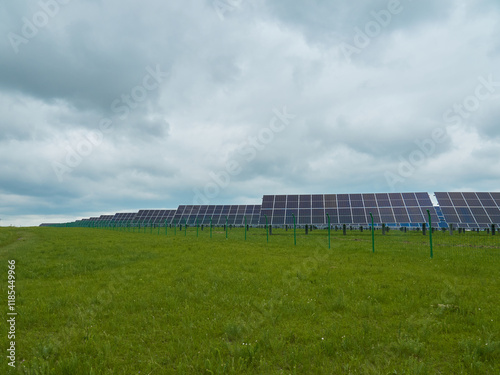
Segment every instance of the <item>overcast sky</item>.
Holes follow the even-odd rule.
[[[500,2],[496,0],[358,0],[354,1],[242,0],[125,1],[109,0],[46,0],[30,2],[7,0],[0,7],[0,225],[37,225],[43,222],[73,221],[85,217],[150,208],[176,208],[180,204],[260,204],[263,194],[435,191],[500,191]]]

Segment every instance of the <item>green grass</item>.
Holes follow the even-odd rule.
[[[385,237],[376,232],[376,252],[372,253],[370,232],[333,232],[329,250],[326,231],[317,230],[306,236],[298,230],[297,246],[293,246],[293,231],[275,230],[267,244],[264,229],[251,229],[245,242],[243,229],[231,229],[227,240],[222,229],[215,229],[211,240],[207,230],[196,233],[196,229],[169,234],[132,233],[107,230],[67,228],[0,228],[1,349],[7,353],[7,260],[16,259],[16,369],[10,369],[4,356],[0,364],[0,373],[15,374],[398,374],[500,374],[500,287],[498,282],[500,261],[500,237],[474,233],[450,236],[442,233],[434,234],[434,259],[429,258],[429,237],[418,233],[389,232]]]

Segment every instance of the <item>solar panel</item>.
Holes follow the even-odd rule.
[[[102,215],[96,220],[99,221],[111,221],[114,215]]]
[[[191,226],[198,225],[209,225],[211,220],[213,226],[222,226],[226,224],[236,226],[243,226],[245,223],[245,217],[247,225],[258,225],[260,217],[261,209],[260,205],[195,205],[191,206],[179,206],[172,222],[174,224],[184,224],[186,223]]]
[[[113,217],[112,222],[120,225],[132,223],[137,214],[138,213],[116,213]]]
[[[131,215],[128,220],[136,224],[152,225],[165,225],[165,221],[169,225],[177,210],[172,209],[168,209],[166,210],[140,210],[135,216]]]
[[[366,194],[329,194],[299,195],[265,195],[262,200],[261,223],[265,223],[266,215],[269,224],[281,226],[286,225],[293,225],[293,214],[296,219],[296,225],[312,225],[323,226],[327,225],[329,215],[331,225],[343,224],[366,225],[371,223],[370,213],[374,214],[374,222],[378,224],[406,225],[413,224],[414,226],[428,221],[427,209],[429,209],[433,223],[438,223],[439,219],[428,193],[370,193]]]
[[[471,229],[488,227],[492,224],[500,224],[500,201],[496,200],[500,197],[500,193],[491,192],[436,192],[435,194],[446,222],[462,228],[469,228]]]

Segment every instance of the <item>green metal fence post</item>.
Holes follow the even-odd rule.
[[[245,242],[247,239],[247,220],[245,215],[244,218],[244,228],[245,238]]]
[[[375,246],[374,229],[374,219],[372,214],[370,211],[371,223],[372,240],[372,251],[374,254],[375,250]]]
[[[212,238],[212,216],[210,219],[210,238]]]
[[[292,213],[294,224],[294,245],[296,245],[296,218],[294,214]]]
[[[427,210],[429,222],[429,227],[430,245],[430,257],[432,260],[433,256],[433,248],[432,231],[432,226],[430,210]]]
[[[228,237],[228,218],[226,215],[226,223],[225,227],[226,231],[226,240]]]
[[[187,219],[185,219],[185,236],[187,236]]]
[[[328,226],[328,247],[330,250],[331,246],[330,229],[330,217],[328,213],[325,215],[327,216]]]

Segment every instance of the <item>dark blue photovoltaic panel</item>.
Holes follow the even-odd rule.
[[[299,208],[303,209],[306,208],[311,208],[311,196],[309,195],[300,195],[299,200]]]
[[[464,198],[463,199],[462,193],[458,192],[450,192],[449,195],[451,199],[453,206],[458,207],[463,207],[467,205]]]
[[[328,194],[324,196],[325,206],[325,208],[337,208],[337,200],[336,195],[332,194]]]
[[[370,212],[373,216],[373,220],[375,224],[382,224],[382,222],[380,216],[379,208],[375,207],[367,207],[366,210],[368,223],[372,224],[371,223],[371,219]]]
[[[470,210],[468,207],[457,207],[456,209],[459,216],[461,222],[463,223],[470,224],[474,224],[476,223],[471,211]]]
[[[116,213],[113,218],[112,220],[114,223],[121,224],[127,224],[133,222],[134,218],[136,217],[137,213]]]
[[[405,205],[401,194],[399,193],[389,193],[389,197],[391,204],[392,207],[404,207]]]
[[[355,207],[359,208],[364,207],[364,203],[363,201],[362,194],[350,194],[350,196],[349,198],[351,207]]]
[[[441,209],[446,221],[448,224],[453,223],[453,224],[460,223],[460,220],[456,211],[454,207],[441,207]]]
[[[493,199],[496,203],[497,207],[500,207],[500,192],[491,192],[490,194]]]
[[[351,211],[352,213],[352,220],[354,224],[367,224],[368,222],[367,214],[365,213],[365,209],[362,207],[352,207]],[[369,212],[368,215],[369,217]]]
[[[256,205],[195,205],[191,206],[179,206],[177,213],[171,222],[174,225],[187,223],[189,226],[204,225],[209,225],[211,220],[213,226],[222,226],[226,224],[236,226],[241,226],[245,225],[245,218],[247,225],[258,225],[259,223],[261,212],[261,205]],[[269,210],[270,214],[273,210]]]
[[[382,193],[378,193],[376,194],[375,194],[377,202],[377,206],[380,208],[385,207],[391,207],[390,201],[388,195],[389,194]]]
[[[394,216],[393,211],[391,207],[381,207],[379,208],[380,212],[380,216],[383,223],[396,223]]]
[[[366,216],[365,213],[365,209],[361,207],[354,207],[350,209],[353,216]]]
[[[338,194],[337,197],[337,204],[338,208],[350,208],[350,202],[349,195],[347,194]]]
[[[448,193],[442,192],[436,192],[435,195],[437,200],[440,207],[453,207],[453,205],[449,196]]]
[[[362,194],[365,207],[378,207],[376,199],[375,194]]]
[[[340,208],[338,209],[339,217],[339,223],[344,224],[352,224],[352,218],[351,209],[349,208]]]
[[[496,206],[496,204],[493,199],[490,193],[480,192],[476,193],[480,202],[483,207],[492,207]]]
[[[286,195],[277,195],[279,196],[275,196],[274,204],[274,208],[277,209],[284,209],[286,206]]]
[[[325,214],[326,218],[325,219],[325,223],[328,223],[328,217],[329,215],[331,225],[339,224],[338,217],[338,209],[332,208],[326,208],[325,210]]]
[[[287,197],[287,203],[286,207],[289,208],[298,208],[299,206],[299,199],[298,195],[290,195],[288,196]]]
[[[418,201],[416,197],[415,193],[402,193],[402,197],[405,205],[407,207],[417,207],[419,206]]]
[[[165,225],[166,221],[168,225],[176,213],[176,210],[141,210],[133,217],[131,217],[129,222],[132,224],[137,224],[152,225],[150,224],[159,225]]]
[[[429,193],[415,193],[419,206],[432,207],[433,205],[429,195],[427,194]]]
[[[272,216],[272,225],[277,225],[281,226],[284,225],[285,219],[284,213],[283,211],[283,215],[278,215],[280,214],[276,213]]]
[[[420,207],[407,207],[407,211],[410,219],[410,223],[420,223],[427,222],[423,215]]]
[[[309,224],[311,224],[311,209],[305,208],[301,208],[303,209],[299,209],[299,214],[298,223],[302,225]]]
[[[312,208],[315,209],[324,209],[324,195],[313,195],[312,198]]]
[[[485,208],[478,206],[471,206],[470,209],[474,217],[477,217],[488,216],[488,214],[485,209]],[[477,221],[480,222],[484,222],[482,221]]]
[[[324,208],[313,208],[312,211],[312,224],[321,225],[323,225],[326,221]],[[314,204],[314,199],[313,201],[313,206]]]
[[[408,215],[407,209],[404,207],[393,207],[393,210],[395,218],[395,222],[400,223],[410,223],[411,221]]]
[[[265,209],[273,209],[274,205],[274,196],[264,196],[263,199],[262,204],[262,208]]]
[[[475,192],[464,192],[462,194],[466,202],[469,207],[479,207],[483,205],[481,203]]]
[[[298,216],[299,212],[298,208],[287,208],[285,212],[285,224],[288,225],[293,225],[294,223],[293,219],[293,215],[295,215],[296,224],[298,224]]]

